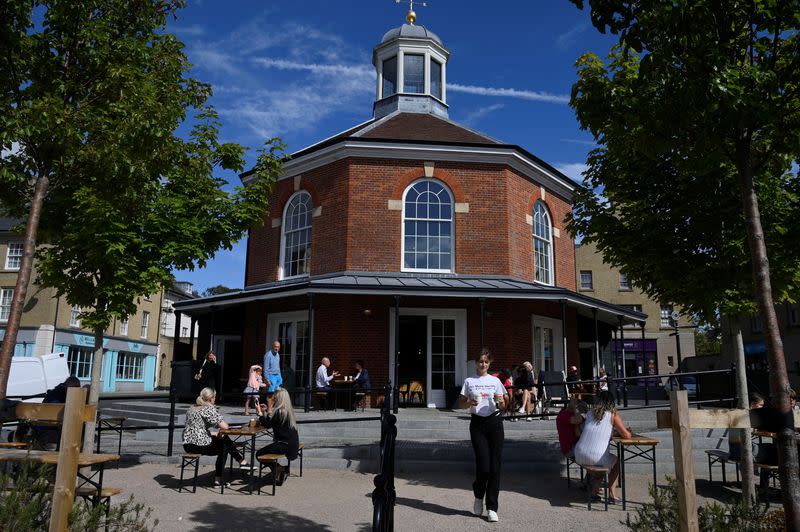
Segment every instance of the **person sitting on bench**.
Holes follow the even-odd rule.
[[[268,406],[267,413],[260,417],[260,425],[273,430],[273,442],[258,450],[257,456],[268,454],[281,454],[286,456],[289,461],[297,459],[299,448],[299,438],[295,415],[288,392],[282,388],[278,388],[274,394],[272,404]],[[275,461],[270,467],[278,485],[282,484],[288,474],[287,470]]]

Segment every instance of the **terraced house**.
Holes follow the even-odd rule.
[[[412,21],[386,33],[372,52],[377,81],[372,116],[364,122],[292,154],[271,196],[268,221],[250,230],[244,288],[236,293],[175,303],[175,310],[200,320],[199,352],[213,346],[222,365],[222,390],[237,390],[251,362],[258,361],[273,338],[283,342],[283,361],[294,377],[290,385],[307,386],[322,356],[332,358],[334,368],[348,372],[356,359],[364,359],[374,385],[419,382],[425,405],[445,407],[465,376],[474,369],[470,362],[484,344],[495,352],[497,368],[531,360],[537,369],[561,371],[568,365],[581,365],[583,374],[593,375],[598,354],[610,341],[612,327],[645,319],[645,314],[594,298],[576,290],[574,243],[563,227],[577,184],[523,147],[504,143],[449,120],[446,74],[450,52],[437,35]],[[578,347],[582,342],[593,346],[592,355],[581,364]],[[246,185],[255,176],[245,173],[241,178]]]
[[[38,356],[52,352],[63,352],[67,354],[71,373],[86,383],[90,382],[94,343],[93,331],[81,327],[80,309],[69,305],[64,297],[56,297],[54,289],[42,287],[38,284],[34,263],[34,270],[28,290],[15,349],[14,356]],[[114,321],[105,333],[103,341],[102,392],[127,391],[153,391],[156,380],[161,293],[140,299],[136,314],[123,321]],[[0,339],[4,333],[22,255],[22,238],[10,229],[19,222],[0,217]]]

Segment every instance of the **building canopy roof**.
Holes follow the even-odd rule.
[[[581,315],[592,316],[595,309],[598,313],[598,319],[616,326],[620,317],[627,323],[644,321],[648,315],[562,288],[541,285],[512,277],[494,276],[466,276],[451,274],[410,274],[359,272],[344,272],[335,274],[306,277],[252,286],[232,293],[175,303],[175,310],[193,315],[204,314],[216,310],[256,301],[261,301],[308,294],[370,295],[421,297],[506,299],[550,301],[564,301],[568,306],[576,308]]]

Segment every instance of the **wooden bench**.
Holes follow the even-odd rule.
[[[259,463],[259,479],[262,477],[264,468],[272,464],[278,465],[280,458],[286,458],[286,455],[282,454],[266,454],[255,457]],[[300,472],[299,476],[302,477],[303,465],[303,456],[304,444],[300,442],[298,449],[298,457],[300,461]],[[272,495],[274,496],[276,492],[277,480],[277,468],[272,477]],[[291,473],[291,460],[287,459],[286,473],[287,479]],[[261,494],[261,484],[259,481],[258,493]]]
[[[109,515],[111,505],[110,498],[120,494],[124,491],[122,488],[114,487],[103,487],[98,495],[97,490],[94,486],[81,486],[76,489],[75,495],[82,498],[88,502],[91,502],[92,506],[95,507],[99,504],[104,506],[106,517]]]
[[[571,485],[571,467],[573,464],[578,466],[579,470],[580,480],[583,481],[584,477],[584,468],[579,464],[575,461],[574,457],[565,454],[567,475],[567,479],[568,489]]]
[[[184,474],[186,467],[194,466],[193,487],[192,492],[196,494],[197,480],[200,458],[202,455],[194,453],[181,453],[181,473],[179,487],[179,493],[182,491],[184,479]]]
[[[717,449],[710,450],[706,450],[708,461],[709,477],[709,481],[713,483],[713,478],[712,465],[720,465],[722,472],[722,480],[723,484],[727,484],[726,473],[726,464],[730,462],[735,465],[736,469],[737,481],[738,483],[739,475],[738,468],[739,460],[735,458],[731,458],[729,453],[725,451]]]
[[[602,478],[601,484],[604,489],[604,493],[605,511],[608,511],[609,493],[609,481],[608,476],[610,469],[598,466],[583,466],[583,468],[590,477],[593,475],[598,476]],[[593,494],[591,487],[588,490],[588,510],[591,511],[591,506]]]
[[[30,442],[0,442],[0,448],[22,449],[30,447]]]
[[[771,464],[754,463],[754,467],[759,469],[761,478],[765,476],[767,477],[766,482],[763,483],[763,488],[760,494],[763,501],[769,508],[769,480],[772,479],[774,488],[775,479],[778,477],[779,471],[779,466]]]

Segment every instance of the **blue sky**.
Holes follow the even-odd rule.
[[[372,50],[387,30],[404,24],[408,3],[397,4],[394,0],[300,0],[286,1],[240,0],[191,2],[167,27],[183,41],[194,68],[191,75],[214,86],[212,101],[222,117],[222,140],[240,143],[255,150],[269,137],[282,137],[290,153],[371,118],[376,76],[371,61]],[[579,10],[566,0],[507,0],[492,3],[469,0],[428,0],[425,8],[416,3],[417,22],[439,35],[451,53],[447,68],[447,94],[450,118],[507,143],[520,145],[578,181],[593,138],[580,130],[568,101],[578,56],[589,50],[604,55],[613,43],[612,37],[598,33],[590,24],[588,12]],[[244,239],[232,251],[221,250],[205,269],[174,272],[178,280],[191,281],[199,291],[218,284],[242,288],[246,245]],[[238,184],[234,174],[222,176]]]

